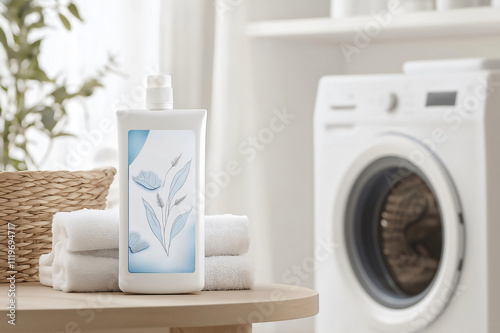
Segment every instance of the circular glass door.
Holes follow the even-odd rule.
[[[373,327],[386,332],[419,331],[423,322],[428,326],[444,309],[451,296],[459,277],[464,250],[464,228],[458,196],[448,174],[436,156],[417,141],[406,136],[395,134],[386,134],[370,141],[349,164],[338,187],[333,214],[333,239],[342,245],[338,251],[337,261],[342,273],[351,289],[351,296],[358,302],[360,313],[364,313],[363,318],[370,319]]]
[[[403,308],[413,305],[421,299],[432,284],[438,270],[441,259],[443,245],[442,226],[442,218],[439,201],[426,176],[414,165],[408,161],[397,157],[385,157],[375,161],[365,168],[352,187],[346,210],[346,235],[349,255],[359,279],[370,295],[380,303],[392,308]]]

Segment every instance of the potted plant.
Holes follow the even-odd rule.
[[[23,170],[37,168],[49,154],[54,139],[71,134],[64,132],[67,115],[66,103],[76,98],[83,98],[91,96],[97,88],[102,87],[102,79],[108,72],[112,71],[115,64],[113,57],[109,57],[109,62],[101,69],[97,70],[95,76],[86,79],[73,88],[64,83],[64,77],[49,77],[39,64],[40,47],[44,40],[44,32],[60,21],[67,30],[71,30],[72,21],[82,21],[77,6],[72,2],[64,4],[60,1],[48,2],[29,0],[7,0],[0,2],[0,43],[3,49],[0,53],[0,109],[0,128],[1,132],[0,143],[0,170]],[[31,130],[40,132],[48,137],[49,143],[43,158],[36,161],[32,156],[29,147]]]

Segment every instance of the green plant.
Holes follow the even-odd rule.
[[[1,170],[21,170],[36,168],[44,161],[51,149],[53,140],[59,137],[72,135],[64,131],[67,120],[67,103],[72,99],[91,96],[97,87],[102,87],[102,78],[110,72],[115,64],[114,59],[110,57],[108,63],[93,76],[84,80],[73,89],[66,84],[63,77],[50,78],[39,65],[40,48],[45,37],[44,32],[56,26],[56,21],[60,21],[67,30],[71,29],[72,21],[82,21],[77,6],[73,3],[63,3],[57,0],[52,1],[18,0],[2,0],[0,4],[0,42],[5,52],[0,57],[0,128],[1,132],[0,145],[1,152],[0,166]],[[50,139],[43,158],[35,161],[29,149],[30,131],[37,131],[43,133]]]

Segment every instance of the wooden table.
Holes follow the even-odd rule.
[[[318,293],[311,289],[274,284],[256,286],[253,290],[239,291],[217,291],[178,295],[148,295],[126,294],[117,292],[103,293],[64,293],[37,283],[16,283],[16,326],[8,324],[9,284],[0,284],[0,332],[85,332],[90,330],[121,329],[138,329],[168,327],[172,333],[221,332],[247,333],[252,331],[252,323],[278,321],[302,318],[312,316],[318,313]]]

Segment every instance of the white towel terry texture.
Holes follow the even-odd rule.
[[[53,233],[53,251],[55,245],[63,240],[67,240],[67,245],[66,249],[69,251],[84,251],[106,249],[117,249],[119,241],[119,214],[117,209],[107,210],[96,210],[85,209],[71,212],[60,212],[55,214],[53,218],[53,225],[52,229]]]
[[[57,244],[54,253],[54,260],[52,266],[52,274],[53,288],[59,290],[66,292],[105,291],[111,291],[118,290],[118,250],[114,250],[115,253],[110,256],[89,255],[84,252],[76,252],[68,251],[66,241],[62,241]],[[113,250],[109,250],[109,252],[101,255],[110,254]]]
[[[254,272],[248,256],[213,256],[205,258],[205,283],[204,290],[224,290],[249,289],[252,287],[254,280]]]
[[[118,291],[118,234],[119,222],[117,210],[84,210],[71,212],[55,213],[53,223],[53,252],[41,256],[39,262],[40,266],[39,273],[41,283],[66,292]],[[224,215],[206,216],[206,237],[205,244],[207,257],[205,261],[205,290],[217,290],[248,289],[252,287],[254,280],[254,271],[248,257],[244,255],[248,250],[249,242],[248,220],[247,216]]]
[[[248,220],[247,216],[239,216],[227,214],[223,215],[205,216],[205,257],[220,256],[239,256],[247,253],[249,248],[249,237]]]

